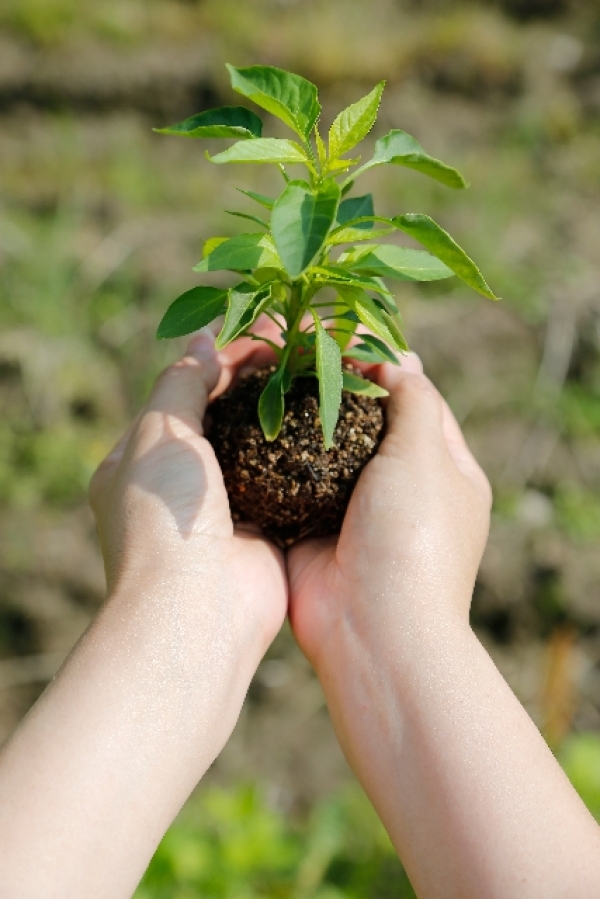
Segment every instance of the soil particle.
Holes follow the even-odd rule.
[[[354,486],[362,469],[377,450],[382,434],[384,421],[382,408],[378,400],[344,392],[333,446],[329,451],[324,448],[319,413],[318,384],[315,378],[296,379],[286,397],[286,409],[280,433],[275,441],[267,443],[260,427],[257,411],[258,399],[273,369],[257,370],[241,380],[234,390],[217,399],[210,407],[212,423],[208,436],[222,468],[234,521],[249,521],[257,525],[280,547],[286,547],[306,536],[325,536],[339,531]]]

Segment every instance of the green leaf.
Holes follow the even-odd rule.
[[[359,320],[357,316],[347,308],[346,304],[336,303],[334,307],[333,336],[343,354],[345,351],[356,329]],[[349,315],[353,318],[348,318]]]
[[[395,299],[392,294],[386,294],[380,293],[375,298],[376,303],[392,315],[399,316],[399,311]],[[378,278],[373,280],[379,280]]]
[[[342,394],[342,383],[341,352],[339,346],[323,326],[318,315],[315,310],[311,310],[315,322],[316,336],[316,361],[320,400],[319,411],[323,433],[325,449],[330,449],[333,445],[333,436],[338,420]]]
[[[179,337],[193,332],[206,326],[225,311],[227,294],[224,290],[206,286],[197,286],[187,291],[179,297],[170,305],[160,323],[156,335],[158,339],[165,339]]]
[[[318,155],[319,162],[323,170],[326,166],[327,160],[327,152],[318,128],[319,127],[315,126],[314,132]]]
[[[221,243],[193,269],[200,272],[228,270],[235,271],[245,271],[261,267],[281,268],[281,264],[269,235],[258,233],[240,234]]]
[[[346,309],[348,310],[336,316],[338,321],[346,321],[358,324],[360,320],[356,314],[350,309]],[[344,308],[341,304],[339,308]]]
[[[372,194],[368,194],[363,196],[348,198],[341,201],[339,206],[337,216],[337,225],[345,225],[355,219],[366,217],[374,216],[374,207]],[[368,221],[363,223],[359,223],[356,227],[360,227],[365,229],[369,229],[373,227],[373,223]]]
[[[269,227],[268,223],[259,217],[255,216],[254,215],[233,210],[224,210],[225,213],[240,218],[251,221],[264,227],[268,229]]]
[[[276,268],[262,267],[261,268],[257,268],[252,271],[252,277],[255,282],[259,284],[264,284],[268,282],[274,282],[278,277],[281,270]],[[282,286],[280,282],[279,286],[273,296],[273,300],[284,299],[286,295],[284,287],[283,290],[283,296],[280,295]]]
[[[263,337],[265,336],[249,333],[246,336],[255,341],[264,343],[270,347],[273,351],[278,361],[280,361],[282,357],[283,353],[283,348],[267,338]]]
[[[335,287],[339,284],[351,285],[361,289],[373,291],[382,295],[391,296],[390,292],[380,282],[378,278],[372,278],[366,275],[362,276],[355,275],[352,271],[340,265],[331,264],[324,266],[315,266],[312,270],[314,273],[323,277],[324,281],[320,286],[330,285]]]
[[[382,93],[386,82],[382,81],[365,97],[343,110],[335,119],[330,129],[329,136],[329,148],[330,156],[335,159],[347,152],[364,139],[371,129],[376,119]]]
[[[328,165],[329,172],[331,173],[338,174],[359,163],[361,156],[353,159],[339,159],[331,161]]]
[[[214,249],[231,238],[225,237],[221,237],[217,236],[209,239],[204,242],[202,248],[202,254],[203,258],[205,258],[212,253]]]
[[[498,299],[491,290],[477,266],[453,239],[449,234],[427,215],[419,214],[406,214],[392,219],[395,226],[421,243],[444,263],[460,278],[467,284],[482,295],[494,300]]]
[[[354,345],[342,354],[346,357],[353,358],[362,361],[377,364],[384,362],[389,362],[398,366],[399,362],[396,355],[390,349],[387,344],[378,338],[370,334],[360,334],[361,344]]]
[[[273,208],[271,219],[271,230],[276,247],[284,267],[291,278],[297,278],[311,263],[320,252],[337,211],[340,195],[340,187],[332,180],[326,180],[319,190],[313,191],[305,181],[291,181],[277,200]]]
[[[231,163],[252,163],[256,164],[269,163],[309,163],[308,158],[300,146],[296,142],[284,139],[268,138],[258,138],[251,141],[240,141],[234,144],[226,150],[211,157],[207,152],[207,157],[210,161],[218,164]]]
[[[391,278],[398,280],[411,281],[432,281],[447,278],[453,276],[453,271],[437,258],[428,252],[413,249],[389,244],[383,244],[368,249],[359,256],[352,259],[344,260],[353,272]]]
[[[284,121],[288,126],[307,139],[321,112],[316,86],[300,76],[275,67],[257,66],[242,68],[227,65],[233,89]]]
[[[237,188],[238,191],[243,194],[252,199],[264,207],[271,210],[274,204],[274,200],[264,195],[250,191]]]
[[[376,239],[382,237],[388,236],[393,230],[392,228],[377,230],[365,230],[359,227],[354,228],[351,227],[338,229],[330,233],[327,239],[327,244],[333,246],[345,243],[353,243]]]
[[[406,342],[397,324],[387,312],[379,308],[375,301],[366,294],[364,290],[350,285],[338,285],[337,290],[341,297],[351,308],[368,329],[390,346],[401,352],[406,352],[407,348]]]
[[[281,381],[282,391],[284,395],[289,392],[292,382],[292,374],[286,366],[282,371]]]
[[[373,397],[381,397],[388,396],[389,392],[375,383],[352,373],[343,371],[343,389],[351,393]]]
[[[243,283],[229,290],[228,295],[228,305],[224,323],[215,343],[217,349],[221,349],[240,335],[244,330],[252,325],[270,298],[271,294],[270,287],[257,289],[255,285]]]
[[[381,315],[382,319],[393,339],[393,343],[399,351],[405,353],[409,352],[409,348],[400,326],[401,318],[399,314],[392,315],[384,309],[381,309]]]
[[[253,112],[243,107],[234,107],[228,106],[209,110],[192,116],[177,124],[163,128],[153,130],[158,133],[178,135],[195,138],[227,138],[231,137],[245,139],[260,138],[262,131],[263,124],[260,118]]]
[[[284,413],[284,405],[282,375],[282,370],[278,369],[270,378],[259,399],[258,412],[260,423],[267,441],[275,440],[280,431]]]
[[[373,158],[351,175],[353,179],[371,168],[384,164],[390,164],[399,165],[414,169],[452,188],[463,188],[468,186],[461,174],[455,169],[428,155],[416,139],[402,130],[397,129],[391,131],[376,142]]]

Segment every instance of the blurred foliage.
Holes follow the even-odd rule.
[[[458,285],[400,285],[397,291],[411,341],[416,328],[426,365],[457,411],[492,478],[498,519],[524,521],[522,498],[527,487],[542,491],[550,508],[542,525],[575,546],[587,546],[599,535],[600,473],[593,460],[600,452],[600,302],[598,298],[597,244],[600,231],[600,103],[596,95],[600,5],[517,0],[455,4],[441,0],[376,0],[375,4],[349,4],[342,0],[108,0],[6,0],[0,6],[4,67],[0,64],[0,110],[3,146],[0,186],[0,499],[7,508],[69,508],[83,502],[88,475],[143,400],[158,370],[175,356],[181,345],[154,341],[154,329],[171,299],[198,282],[190,269],[201,255],[201,239],[212,233],[232,234],[241,228],[221,210],[246,204],[234,190],[235,172],[208,167],[195,141],[173,141],[150,130],[211,105],[234,102],[222,63],[266,62],[303,72],[321,86],[326,128],[335,109],[361,95],[376,79],[386,78],[378,135],[393,126],[406,128],[431,152],[466,172],[472,189],[457,194],[412,172],[373,170],[364,185],[380,197],[384,216],[420,208],[441,223],[479,263],[502,302],[496,307],[522,323],[509,338],[467,337],[488,312]],[[268,195],[278,174],[248,167],[248,187]],[[485,449],[485,436],[504,415],[512,444]],[[559,453],[554,459],[537,447],[538,432],[547,432]],[[428,345],[436,328],[444,337]],[[448,312],[459,299],[464,311]]]
[[[296,820],[275,810],[257,786],[241,785],[231,790],[213,787],[198,792],[188,803],[161,843],[134,899],[292,899],[413,899],[415,894],[383,828],[366,797],[358,787],[351,786],[334,796],[318,803],[305,820]],[[569,778],[592,814],[600,821],[600,735],[596,733],[571,734],[561,745],[557,756]]]
[[[410,339],[417,329],[428,369],[446,393],[490,470],[495,492],[495,518],[515,540],[485,583],[495,611],[517,617],[536,635],[540,618],[526,613],[543,605],[552,621],[575,615],[564,587],[563,558],[578,569],[577,547],[590,548],[600,537],[600,306],[598,295],[600,159],[599,0],[481,0],[465,6],[445,0],[374,0],[370,3],[324,0],[4,0],[0,5],[0,114],[3,123],[0,191],[0,502],[11,527],[17,510],[41,508],[59,515],[85,501],[86,479],[145,396],[156,373],[180,347],[154,341],[154,330],[169,301],[196,282],[190,268],[200,257],[202,236],[235,233],[236,225],[220,211],[236,203],[233,172],[211,170],[194,141],[171,141],[150,131],[213,104],[236,102],[226,89],[225,60],[239,65],[263,62],[302,72],[321,86],[328,126],[331,110],[355,99],[380,78],[386,79],[381,128],[402,127],[468,176],[473,188],[460,196],[413,174],[374,172],[368,176],[386,214],[422,209],[449,229],[485,272],[502,301],[493,324],[518,323],[497,340],[483,327],[485,308],[469,302],[459,287],[398,290]],[[256,786],[207,788],[191,799],[159,847],[136,899],[248,899],[252,897],[401,899],[414,895],[367,800],[353,788],[316,804],[307,818],[285,814]],[[23,567],[24,574],[6,575],[0,619],[0,654],[46,650],[34,619],[20,607],[19,576],[25,578],[28,593],[36,573]],[[600,737],[584,732],[567,737],[557,755],[585,802],[600,821]],[[269,174],[251,170],[252,189],[269,194]],[[513,600],[528,571],[535,572],[523,603]],[[512,579],[502,580],[523,545],[524,562]],[[533,438],[541,436],[558,449],[554,456]],[[28,528],[22,540],[36,542]]]
[[[136,894],[136,899],[193,899],[201,896],[207,899],[310,899],[412,899],[415,895],[396,857],[385,831],[363,793],[357,787],[351,787],[316,805],[306,820],[297,821],[274,810],[258,787],[243,785],[231,790],[213,787],[198,793],[190,802],[162,841]]]
[[[590,491],[583,489],[574,483],[564,483],[559,485],[555,498],[555,505],[557,522],[572,539],[587,543],[600,540],[600,498]]]
[[[600,733],[593,733],[571,734],[563,743],[558,752],[558,758],[569,779],[596,820],[600,822]]]

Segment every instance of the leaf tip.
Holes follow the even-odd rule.
[[[457,177],[449,186],[455,189],[466,189],[470,187],[470,183],[458,171],[456,173]]]

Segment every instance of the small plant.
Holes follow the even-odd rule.
[[[157,132],[195,138],[235,138],[238,142],[208,159],[214,163],[271,163],[278,167],[286,184],[277,198],[240,190],[265,211],[260,216],[234,210],[231,214],[252,222],[259,228],[230,238],[216,237],[205,241],[202,261],[194,269],[199,272],[230,271],[242,278],[230,290],[198,285],[180,296],[168,309],[158,328],[158,338],[175,338],[202,328],[224,313],[225,319],[216,344],[220,349],[243,334],[270,344],[278,362],[258,401],[258,416],[267,441],[277,439],[285,412],[285,396],[296,378],[317,376],[319,383],[319,416],[326,450],[332,447],[343,391],[375,397],[386,395],[381,387],[342,368],[342,357],[373,363],[398,362],[395,353],[407,351],[399,310],[385,280],[435,281],[456,275],[482,295],[496,299],[476,265],[441,227],[425,214],[403,214],[390,218],[375,215],[372,195],[347,196],[359,176],[377,166],[388,164],[406,166],[455,189],[467,186],[459,171],[432,157],[407,133],[396,128],[377,140],[372,158],[361,165],[360,158],[347,156],[369,134],[375,122],[385,82],[336,116],[325,144],[318,127],[321,109],[316,86],[302,77],[277,68],[261,66],[238,68],[228,66],[233,89],[284,122],[297,135],[295,140],[262,137],[263,121],[246,107],[228,106],[203,112]],[[279,324],[283,343],[282,347],[249,330],[263,312]],[[396,231],[404,232],[427,248],[419,250],[379,241]],[[286,166],[305,166],[305,178],[290,178],[287,171]],[[349,346],[359,323],[367,329],[355,346]],[[336,292],[333,301],[320,294],[325,287]]]

